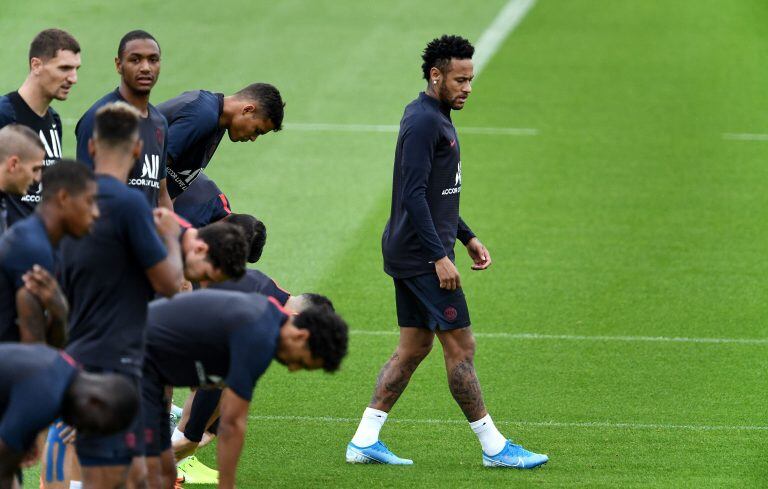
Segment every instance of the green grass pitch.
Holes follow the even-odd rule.
[[[428,39],[449,31],[477,40],[502,7],[505,0],[423,2],[350,0],[201,2],[39,2],[4,2],[1,6],[0,90],[14,91],[25,77],[28,42],[42,28],[57,26],[71,31],[83,45],[83,66],[69,102],[54,105],[65,120],[64,154],[74,154],[74,122],[91,103],[118,84],[112,61],[121,34],[139,27],[156,34],[163,51],[163,67],[153,103],[196,87],[231,92],[255,80],[276,83],[287,101],[285,131],[246,145],[223,142],[208,172],[229,195],[234,209],[258,214],[269,227],[269,239],[260,266],[293,292],[318,291],[330,295],[352,327],[350,354],[339,374],[289,373],[275,365],[258,385],[238,477],[240,487],[762,487],[768,482],[766,400],[767,342],[636,341],[636,337],[768,339],[766,193],[768,141],[727,139],[726,133],[768,133],[765,55],[768,6],[763,0],[540,0],[482,71],[464,111],[455,115],[463,152],[462,215],[489,248],[495,262],[490,271],[473,274],[463,250],[457,253],[478,341],[477,367],[490,411],[505,434],[529,448],[551,455],[545,468],[529,472],[483,470],[478,443],[448,394],[439,346],[418,372],[383,430],[383,439],[399,454],[416,459],[414,467],[346,466],[343,451],[371,394],[376,373],[396,343],[392,282],[382,273],[378,239],[388,212],[395,133],[307,131],[290,123],[397,124],[404,106],[422,89],[419,54]],[[532,128],[536,135],[463,134],[464,127]],[[215,449],[206,447],[199,456],[214,466]],[[27,473],[27,487],[36,487],[34,468]]]

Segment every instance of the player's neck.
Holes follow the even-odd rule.
[[[18,93],[25,102],[38,116],[43,117],[47,112],[52,100],[49,96],[45,95],[40,86],[34,82],[30,74],[18,90]]]
[[[114,177],[122,182],[127,182],[129,175],[135,161],[131,156],[104,154],[95,158],[95,173]]]
[[[235,99],[233,96],[226,96],[224,100],[222,108],[222,112],[218,120],[218,127],[223,128],[229,127],[233,119],[235,111],[237,110]]]
[[[64,235],[64,226],[63,221],[57,214],[56,210],[49,207],[46,203],[41,203],[38,207],[36,211],[43,223],[49,240],[54,247],[57,246],[59,242]]]
[[[138,94],[129,88],[121,81],[119,88],[120,95],[131,105],[138,109],[142,117],[148,117],[149,93],[143,94],[145,93]]]

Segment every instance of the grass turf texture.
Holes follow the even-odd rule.
[[[472,273],[461,249],[458,258],[476,332],[735,338],[767,338],[765,224],[766,143],[723,140],[722,132],[767,132],[763,26],[768,19],[768,9],[763,2],[541,0],[482,72],[465,111],[455,116],[463,151],[462,215],[489,247],[495,263],[488,272]],[[395,345],[396,336],[357,333],[351,335],[350,355],[339,375],[289,374],[275,365],[257,387],[238,487],[329,485],[340,487],[438,486],[731,487],[760,486],[767,478],[765,431],[738,429],[703,430],[695,426],[765,426],[766,345],[510,339],[479,336],[477,365],[491,413],[504,432],[529,448],[549,453],[552,462],[532,473],[483,470],[476,441],[447,392],[439,347],[418,371],[383,431],[383,439],[400,455],[415,458],[414,468],[346,466],[343,450],[370,395],[376,373]],[[81,80],[67,103],[55,105],[65,119],[76,119],[92,102],[118,83],[111,64],[120,34],[139,26],[156,34],[163,49],[163,72],[152,98],[156,103],[187,89],[204,88],[231,92],[254,80],[275,82],[288,102],[286,122],[397,124],[404,105],[421,89],[418,55],[426,40],[444,32],[459,32],[476,40],[504,2],[450,2],[417,8],[406,2],[244,2],[225,8],[202,2],[138,2],[130,7],[82,1],[62,10],[57,2],[7,3],[0,8],[4,37],[2,89],[14,90],[24,78],[27,43],[37,30],[54,25],[73,31],[84,47]],[[380,271],[379,236],[388,212],[394,133],[303,132],[289,127],[252,145],[222,143],[208,171],[228,194],[235,210],[253,212],[267,223],[270,239],[259,266],[293,291],[316,290],[330,295],[355,331],[396,331],[391,281]],[[540,135],[524,137],[461,134],[462,126],[537,128]],[[65,123],[64,154],[74,149],[73,122]],[[203,462],[215,464],[213,447],[200,452]],[[276,419],[280,416],[329,417],[333,420]],[[34,469],[27,473],[27,487],[36,487]]]

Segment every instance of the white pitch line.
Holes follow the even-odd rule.
[[[635,423],[621,422],[617,423],[605,422],[567,422],[545,421],[495,420],[495,424],[503,424],[523,426],[563,428],[599,428],[633,430],[680,430],[703,431],[768,431],[768,426],[750,425],[707,425],[685,424]],[[255,421],[287,421],[310,422],[339,423],[358,423],[360,418],[350,418],[319,416],[262,415],[252,415],[248,418]],[[389,422],[409,424],[466,425],[467,421],[456,419],[410,419],[388,418]]]
[[[723,133],[722,138],[728,140],[753,141],[768,141],[768,134],[750,133]]]
[[[399,125],[354,124],[320,123],[285,123],[286,128],[291,130],[302,131],[341,132],[361,132],[384,133],[399,133]],[[518,136],[534,136],[538,134],[538,130],[531,128],[487,127],[462,127],[457,130],[461,134],[499,135]]]
[[[657,342],[680,343],[715,344],[768,345],[768,338],[708,338],[686,337],[644,336],[621,336],[599,335],[574,335],[552,334],[522,333],[491,333],[475,332],[474,336],[480,338],[494,338],[514,340],[553,340],[576,341],[619,342]],[[375,336],[398,336],[400,331],[375,330],[350,330],[351,334]]]
[[[473,57],[475,79],[477,78],[508,36],[520,23],[528,12],[535,4],[537,0],[509,0],[496,17],[492,23],[483,33],[475,44],[475,54]]]

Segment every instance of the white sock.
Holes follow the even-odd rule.
[[[485,454],[492,456],[496,455],[502,451],[507,441],[503,435],[498,430],[495,426],[489,413],[486,416],[474,422],[470,422],[470,426],[474,433],[477,435]]]
[[[352,440],[353,444],[362,448],[370,446],[378,441],[380,431],[389,414],[385,412],[368,407],[364,412],[362,418],[355,434]]]
[[[82,489],[82,482],[80,481],[70,481],[69,489]]]
[[[175,428],[172,434],[171,439],[172,444],[181,441],[186,438],[183,432],[179,431],[178,428]]]

